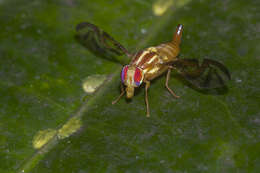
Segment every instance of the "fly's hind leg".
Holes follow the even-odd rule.
[[[112,104],[114,104],[118,102],[123,95],[124,95],[125,91],[123,84],[121,82],[121,93],[113,102],[112,100]]]
[[[178,96],[173,92],[171,88],[169,88],[168,84],[169,78],[170,80],[170,76],[171,70],[174,68],[171,66],[169,66],[167,73],[165,86],[171,94],[172,95],[176,98],[179,98],[179,96]]]
[[[150,86],[150,82],[149,81],[145,81],[146,85],[145,86],[145,96],[146,110],[146,116],[149,117],[150,117],[150,112],[148,98],[148,89]]]

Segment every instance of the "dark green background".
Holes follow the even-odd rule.
[[[0,173],[19,172],[47,173],[52,172],[82,173],[89,172],[217,172],[260,172],[260,62],[259,11],[260,1],[256,0],[210,0],[190,1],[182,6],[177,6],[174,0],[172,5],[163,16],[155,16],[152,10],[155,0],[124,0],[118,1],[97,0],[93,1],[79,0],[26,0],[0,0],[0,167]],[[111,105],[111,101],[120,93],[119,87],[120,81],[119,77],[120,65],[95,56],[74,40],[75,25],[83,21],[91,22],[101,27],[133,52],[146,47],[159,44],[170,40],[177,24],[182,22],[184,30],[180,57],[204,59],[209,58],[222,62],[228,67],[232,75],[232,79],[228,84],[229,91],[222,95],[204,94],[189,87],[176,78],[172,78],[169,84],[181,98],[177,100],[172,97],[164,87],[165,77],[159,78],[152,83],[149,93],[151,112],[151,118],[145,118],[144,88],[140,89],[132,101],[128,102],[123,98],[117,105]],[[82,118],[83,127],[71,136],[62,140],[55,137],[45,147],[38,150],[34,149],[32,144],[33,138],[40,130],[59,128],[75,115]],[[87,95],[82,88],[83,79],[92,74],[113,74],[94,95]]]

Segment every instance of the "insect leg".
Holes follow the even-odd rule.
[[[170,74],[173,67],[170,66],[168,69],[167,74],[165,86],[168,90],[175,98],[179,98],[179,96],[178,96],[169,88],[168,83],[168,82],[170,78]]]
[[[112,100],[112,104],[113,104],[117,103],[124,94],[125,92],[123,84],[121,82],[121,93],[113,102]]]
[[[146,85],[145,86],[145,95],[146,109],[147,113],[146,114],[147,117],[150,117],[150,112],[148,98],[148,89],[150,86],[150,82],[149,81],[145,81]]]

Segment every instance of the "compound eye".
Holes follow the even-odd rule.
[[[128,68],[128,64],[127,66],[124,66],[121,73],[121,79],[122,83],[124,83],[126,79],[127,75]]]
[[[143,79],[143,75],[141,70],[138,68],[136,68],[134,76],[134,81],[137,87],[141,85]]]

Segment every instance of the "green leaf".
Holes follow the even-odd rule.
[[[0,0],[0,20],[1,24],[0,37],[0,106],[0,172],[33,172],[37,173],[64,172],[184,172],[260,172],[260,140],[259,136],[260,126],[260,104],[259,17],[258,9],[260,5],[258,0],[215,1],[211,0],[192,1],[188,0],[108,1],[104,0],[88,1],[80,0],[50,1]],[[169,83],[170,87],[181,97],[177,99],[173,98],[164,87],[165,79],[164,75],[152,82],[149,91],[151,118],[145,117],[144,88],[139,88],[130,102],[122,98],[115,106],[110,104],[120,93],[120,65],[92,54],[74,39],[76,24],[85,21],[95,24],[108,33],[130,51],[135,52],[145,47],[154,46],[171,39],[178,23],[184,24],[184,30],[180,58],[207,58],[222,62],[231,72],[232,79],[228,84],[228,91],[220,94],[217,92],[207,93],[193,89],[173,75]],[[95,89],[94,93],[85,93],[86,84]]]

